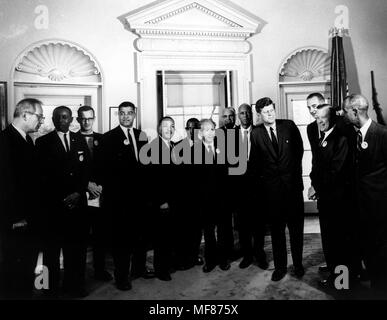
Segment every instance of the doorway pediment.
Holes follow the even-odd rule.
[[[245,40],[255,34],[260,32],[266,22],[256,16],[228,1],[212,0],[165,0],[153,2],[149,5],[130,12],[118,18],[125,24],[127,29],[144,38],[148,37],[155,38],[194,38],[198,39],[221,38],[231,38]]]

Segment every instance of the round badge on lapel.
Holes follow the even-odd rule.
[[[82,155],[79,156],[79,161],[82,162],[84,161],[84,156]]]
[[[286,143],[289,143],[289,140],[286,140]]]
[[[216,149],[216,153],[219,154],[221,153],[219,149]]]
[[[99,144],[99,143],[96,139],[94,142],[94,146],[96,146],[96,148]]]
[[[128,139],[127,138],[124,142],[124,143],[127,147],[130,143]]]
[[[367,142],[363,142],[361,145],[362,149],[364,149],[364,150],[368,148],[368,143]]]
[[[324,141],[322,145],[323,148],[324,146],[324,149],[327,145],[328,144],[327,141]]]

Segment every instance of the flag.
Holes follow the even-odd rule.
[[[343,46],[343,41],[342,34],[341,30],[334,29],[332,38],[331,61],[331,105],[339,112],[342,108],[343,101],[347,94],[348,90],[346,69],[345,62],[345,58]]]

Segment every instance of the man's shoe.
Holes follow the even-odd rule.
[[[271,280],[274,281],[279,281],[284,278],[287,272],[285,268],[284,270],[282,269],[275,269],[272,275]]]
[[[267,270],[269,266],[268,261],[267,263],[266,258],[261,258],[263,259],[257,259],[257,264],[259,268],[263,270]]]
[[[171,281],[172,279],[170,274],[166,272],[164,273],[156,273],[156,276],[159,280],[164,281]]]
[[[117,289],[121,291],[128,291],[132,289],[132,286],[130,281],[129,280],[125,280],[127,281],[117,282],[116,285]]]
[[[219,264],[219,268],[224,271],[226,271],[230,269],[231,267],[231,265],[227,262]]]
[[[328,266],[326,265],[322,265],[324,266],[320,266],[318,269],[319,274],[320,273],[324,273],[329,271]]]
[[[204,273],[208,273],[215,269],[216,265],[210,264],[205,264],[202,269]]]
[[[142,278],[147,279],[151,279],[155,278],[155,272],[152,270],[148,269],[147,268],[141,276]]]
[[[239,268],[244,269],[248,267],[252,264],[253,260],[251,257],[244,257],[240,263],[239,266]]]
[[[95,272],[94,277],[94,279],[99,281],[108,282],[112,280],[113,280],[113,278],[111,274],[108,271],[104,270],[100,272]]]
[[[198,256],[195,260],[195,264],[196,266],[200,266],[204,264],[204,261],[202,257],[200,256]]]
[[[302,267],[304,266],[296,266],[294,269],[294,276],[298,278],[302,278],[304,276],[305,272],[304,268]]]
[[[323,279],[318,281],[318,284],[321,288],[326,289],[334,289],[334,282],[332,278],[330,277],[326,278],[328,279]]]

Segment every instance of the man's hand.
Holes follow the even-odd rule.
[[[165,213],[169,211],[170,208],[168,203],[163,203],[165,204],[160,205],[160,210],[161,212],[165,212]]]
[[[89,182],[88,187],[88,191],[90,195],[89,199],[92,200],[97,198],[100,197],[100,196],[102,192],[102,186],[96,186],[98,185],[94,182]]]
[[[313,187],[312,185],[308,190],[308,198],[309,200],[313,200],[314,201],[318,199],[318,197],[316,192],[314,188]]]
[[[80,200],[81,196],[80,194],[76,192],[70,195],[64,199],[64,204],[67,209],[71,210],[75,208],[78,204]]]
[[[18,222],[13,224],[12,227],[13,230],[18,229],[24,229],[26,228],[28,224],[26,220],[22,220]]]

